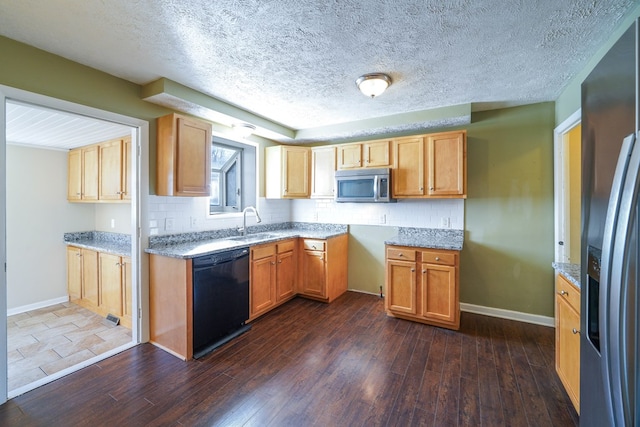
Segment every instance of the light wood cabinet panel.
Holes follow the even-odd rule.
[[[326,269],[325,252],[304,250],[302,253],[302,268],[304,272],[304,278],[302,285],[301,293],[302,293],[308,296],[314,296],[320,298],[326,298]]]
[[[177,114],[170,114],[157,119],[157,174],[156,195],[197,197],[210,195],[211,163],[211,136],[212,128],[210,124],[199,120],[190,118]]]
[[[73,150],[70,150],[68,154],[68,184],[67,199],[70,201],[82,200],[82,184],[83,180],[82,171],[82,162],[83,158],[81,149],[77,149]]]
[[[580,413],[580,290],[559,274],[556,280],[556,295],[555,299],[556,317],[556,350],[555,361],[557,373],[578,413]]]
[[[254,318],[267,311],[273,307],[276,303],[276,291],[275,287],[276,275],[276,257],[273,255],[266,258],[251,261],[250,282],[250,318]]]
[[[374,141],[372,142],[368,142],[362,143],[362,149],[364,161],[364,167],[369,168],[374,168],[389,167],[392,165],[391,158],[391,148],[390,141]]]
[[[98,270],[98,252],[83,248],[81,249],[82,267],[82,300],[96,307],[99,305],[99,288],[98,283],[99,279]]]
[[[359,144],[342,144],[337,147],[338,161],[338,169],[350,169],[359,168],[363,166],[362,161],[362,144],[358,143]]]
[[[306,147],[281,146],[266,147],[265,151],[265,184],[266,198],[308,198],[310,194],[310,148]]]
[[[466,132],[458,132],[460,131],[429,135],[427,139],[428,177],[428,194],[432,196],[466,196]]]
[[[295,294],[296,263],[295,252],[292,250],[285,252],[277,254],[276,274],[276,301],[279,302],[292,298]]]
[[[99,193],[98,190],[99,156],[99,151],[97,146],[92,146],[87,148],[82,148],[82,200],[89,200],[93,201],[98,200]]]
[[[335,146],[315,147],[311,149],[311,191],[310,198],[333,198],[335,194],[335,181],[336,159],[336,150]]]
[[[397,198],[406,197],[421,197],[425,196],[424,185],[424,138],[419,137],[415,138],[404,138],[393,141],[394,168],[392,170],[393,197]]]
[[[120,139],[103,143],[99,145],[99,200],[121,200],[123,192],[122,172],[123,168],[123,141]]]
[[[67,287],[70,301],[78,300],[82,298],[82,252],[80,248],[72,247],[68,246],[66,251],[67,257]]]
[[[460,324],[459,295],[459,251],[425,249],[409,247],[386,246],[386,277],[385,308],[388,315],[401,318],[457,330]]]
[[[130,328],[132,323],[132,318],[135,312],[133,305],[133,300],[132,295],[133,291],[132,280],[132,268],[131,259],[128,257],[121,257],[122,275],[122,290],[123,312],[122,324]]]
[[[300,265],[298,283],[298,293],[302,296],[326,302],[331,302],[347,291],[348,235],[341,235],[324,240],[314,239],[302,239],[302,249],[300,253]]]
[[[116,255],[105,253],[99,253],[99,274],[100,292],[101,296],[100,301],[100,307],[105,311],[116,316],[121,317],[123,313],[122,274],[121,257]]]

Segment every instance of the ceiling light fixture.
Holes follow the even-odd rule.
[[[234,133],[240,137],[245,138],[251,135],[256,130],[256,126],[253,125],[248,123],[236,123],[238,124],[233,124],[232,126]]]
[[[360,91],[366,96],[373,98],[382,94],[391,84],[391,79],[388,75],[381,73],[370,73],[359,77],[356,81],[356,84]]]

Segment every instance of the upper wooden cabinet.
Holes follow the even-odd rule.
[[[131,136],[127,136],[71,150],[68,155],[68,200],[74,202],[112,202],[125,200],[130,201],[131,183]]]
[[[265,181],[266,198],[276,199],[283,198],[308,198],[310,194],[310,148],[306,147],[280,145],[265,148]]]
[[[321,147],[315,147],[311,149],[311,198],[333,198],[335,193],[336,150],[336,146],[325,146]]]
[[[391,146],[388,140],[349,144],[344,144],[338,145],[338,169],[372,168],[391,167]]]
[[[392,172],[393,176],[393,197],[398,198],[466,198],[466,131],[449,132],[397,139],[393,141],[394,168]]]
[[[212,126],[206,122],[176,114],[170,114],[157,119],[157,171],[156,194],[163,196],[178,196],[197,197],[210,195]]]

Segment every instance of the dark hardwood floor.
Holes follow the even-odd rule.
[[[0,406],[0,426],[148,426],[204,425],[245,426],[575,426],[579,419],[554,370],[554,332],[552,328],[463,313],[461,331],[457,332],[386,317],[380,297],[350,292],[329,305],[298,298],[257,320],[250,331],[200,360],[184,362],[149,344],[141,345],[18,397]]]

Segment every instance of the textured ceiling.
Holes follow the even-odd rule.
[[[287,127],[307,134],[306,141],[405,131],[459,123],[458,118],[408,121],[409,113],[467,104],[475,110],[555,100],[572,77],[582,68],[637,0],[450,0],[332,0],[190,0],[25,0],[0,2],[0,34],[143,85],[163,77]],[[394,83],[382,96],[371,100],[358,92],[354,82],[357,77],[370,72],[389,73]],[[403,120],[381,120],[379,126],[371,119],[399,116]]]

